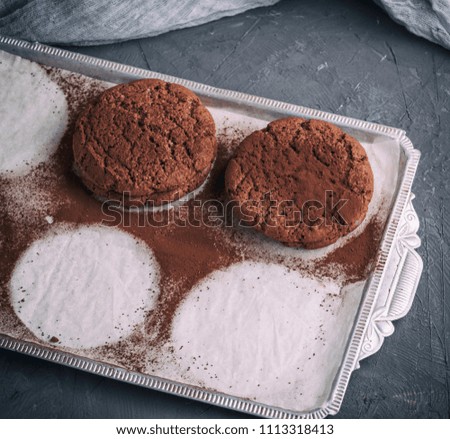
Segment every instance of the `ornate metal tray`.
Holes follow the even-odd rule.
[[[402,130],[316,110],[201,84],[99,59],[77,54],[35,43],[30,43],[0,36],[0,49],[43,64],[68,70],[103,80],[117,83],[145,77],[159,78],[184,85],[198,94],[206,104],[211,103],[218,107],[225,106],[239,114],[262,115],[266,119],[292,115],[329,121],[361,136],[379,136],[395,142],[401,153],[401,165],[399,170],[398,185],[381,244],[378,262],[367,282],[365,291],[345,351],[344,359],[336,376],[329,396],[322,406],[306,413],[272,406],[166,379],[136,372],[75,355],[60,349],[53,349],[0,334],[0,347],[23,353],[103,376],[260,416],[276,418],[321,418],[338,413],[352,372],[359,367],[361,360],[376,353],[380,348],[385,338],[394,332],[393,321],[405,316],[411,307],[423,266],[421,259],[415,250],[421,244],[417,232],[420,223],[413,207],[411,188],[420,155]]]

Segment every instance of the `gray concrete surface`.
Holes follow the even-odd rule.
[[[442,48],[412,35],[389,19],[383,11],[369,1],[347,0],[304,0],[282,2],[270,8],[263,8],[195,28],[178,31],[157,37],[102,47],[71,48],[76,51],[214,85],[403,128],[423,155],[413,191],[418,195],[414,203],[421,220],[420,234],[424,243],[419,250],[424,262],[424,271],[411,312],[396,324],[396,332],[387,339],[379,353],[362,362],[361,368],[353,375],[338,418],[448,418],[450,413],[450,298],[449,223],[450,53]],[[112,381],[1,350],[0,355],[0,417],[210,418],[241,418],[242,414]]]

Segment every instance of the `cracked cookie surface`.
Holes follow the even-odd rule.
[[[206,180],[216,155],[217,150],[214,119],[194,93],[182,86],[155,79],[144,79],[110,88],[85,107],[78,117],[73,137],[73,147],[75,167],[85,186],[97,196],[108,199],[124,201],[125,205],[153,202],[157,206],[178,199],[197,188]]]
[[[233,210],[241,223],[289,246],[313,249],[328,245],[355,229],[364,220],[373,192],[373,173],[365,150],[358,141],[333,124],[317,120],[307,120],[293,117],[274,121],[264,129],[254,132],[244,139],[228,165],[225,176],[226,197],[240,207]]]

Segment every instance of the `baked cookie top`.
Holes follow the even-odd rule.
[[[249,226],[286,245],[311,249],[326,246],[355,229],[365,217],[373,192],[373,174],[365,150],[358,141],[332,124],[317,120],[307,120],[293,117],[274,121],[264,129],[252,133],[243,140],[227,167],[225,178],[225,187],[228,198],[237,204],[239,208],[233,208],[242,225]]]
[[[85,185],[98,196],[115,199],[125,193],[127,197],[145,201],[168,202],[181,197],[203,183],[216,156],[217,149],[214,120],[209,112],[194,93],[182,86],[154,79],[145,79],[116,86],[105,91],[82,111],[76,123],[73,138],[73,147],[75,167]],[[161,200],[162,196],[170,199]]]

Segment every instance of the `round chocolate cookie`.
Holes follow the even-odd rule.
[[[225,185],[227,196],[238,207],[233,209],[241,224],[251,227],[288,246],[312,249],[328,245],[355,229],[365,217],[373,192],[373,174],[365,151],[358,141],[332,124],[317,120],[306,120],[293,117],[274,121],[264,129],[254,132],[242,141],[235,155],[229,162],[225,176]]]
[[[182,86],[154,79],[145,79],[116,86],[105,91],[82,111],[76,123],[73,138],[73,147],[75,167],[86,187],[99,197],[123,201],[126,206],[148,203],[159,205],[178,199],[197,188],[206,180],[216,155],[217,150],[214,119],[194,93]]]

